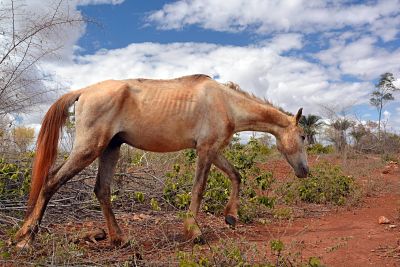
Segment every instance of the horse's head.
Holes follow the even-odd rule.
[[[302,114],[302,108],[300,108],[297,114],[292,118],[289,126],[285,128],[283,132],[277,136],[277,147],[279,151],[283,154],[288,162],[294,170],[297,177],[302,178],[306,178],[309,171],[307,159],[307,155],[305,151],[304,145],[305,141],[305,137],[303,129],[298,125],[299,120]]]

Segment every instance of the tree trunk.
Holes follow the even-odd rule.
[[[378,139],[379,143],[381,139],[381,118],[383,106],[383,102],[382,101],[384,100],[381,100],[379,109],[379,113],[378,128]]]
[[[307,137],[307,141],[309,145],[311,145],[315,144],[315,140],[313,136],[309,134],[305,137]]]

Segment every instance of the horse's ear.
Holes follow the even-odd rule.
[[[298,125],[299,121],[302,116],[302,112],[303,108],[300,108],[297,113],[295,117],[296,121],[296,125]]]

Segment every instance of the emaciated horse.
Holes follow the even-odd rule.
[[[44,118],[38,138],[27,211],[24,223],[16,235],[17,247],[27,247],[33,240],[49,200],[59,188],[97,158],[100,159],[94,192],[100,204],[106,221],[111,244],[119,245],[124,241],[122,233],[116,221],[110,202],[110,185],[119,156],[120,146],[124,143],[143,150],[158,152],[170,152],[195,147],[198,156],[189,214],[184,222],[185,235],[189,239],[198,239],[202,234],[195,223],[210,167],[213,164],[229,176],[232,186],[230,197],[224,212],[226,222],[231,225],[235,225],[237,218],[239,190],[241,179],[239,172],[228,162],[220,151],[229,144],[234,133],[242,131],[259,131],[271,133],[276,137],[277,147],[292,167],[298,177],[306,177],[308,172],[307,158],[304,148],[304,133],[298,125],[302,109],[293,117],[286,114],[266,102],[244,92],[233,83],[221,84],[205,75],[192,75],[169,80],[134,79],[128,80],[107,80],[82,89],[65,94],[52,105]],[[61,166],[53,167],[56,157],[60,131],[68,116],[68,108],[76,102],[76,136],[73,149],[69,157]]]

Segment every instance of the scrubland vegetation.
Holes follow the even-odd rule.
[[[64,265],[73,264],[101,265],[106,263],[125,266],[140,265],[223,266],[323,266],[323,261],[316,255],[304,257],[300,251],[294,252],[278,237],[266,239],[262,247],[255,245],[244,238],[229,237],[229,231],[239,231],[226,229],[223,235],[206,225],[209,219],[223,221],[222,213],[230,192],[230,180],[215,167],[211,169],[202,205],[202,210],[207,219],[199,221],[199,225],[209,239],[205,246],[189,245],[180,235],[180,220],[190,204],[192,182],[194,174],[196,155],[194,150],[165,154],[148,153],[124,146],[114,179],[111,200],[118,217],[130,216],[127,220],[137,221],[143,231],[147,228],[148,232],[130,232],[124,219],[118,219],[131,239],[127,247],[115,250],[107,248],[107,241],[99,241],[107,255],[117,255],[117,258],[101,257],[94,247],[99,245],[81,236],[94,227],[84,225],[86,221],[97,220],[96,227],[105,228],[99,205],[93,193],[93,188],[97,164],[94,163],[61,189],[50,202],[43,224],[33,250],[20,252],[6,244],[6,240],[12,238],[23,218],[26,198],[29,191],[31,164],[34,155],[32,129],[21,127],[12,128],[2,127],[1,132],[0,175],[1,231],[0,256],[3,262]],[[307,217],[307,210],[316,206],[322,210],[359,206],[364,197],[378,192],[381,188],[375,183],[362,184],[359,178],[366,173],[347,163],[370,156],[379,158],[371,168],[384,166],[386,162],[399,162],[400,137],[394,133],[382,133],[379,145],[375,142],[376,128],[372,122],[362,125],[349,121],[349,130],[335,135],[328,131],[327,137],[332,144],[315,142],[307,147],[312,162],[309,179],[296,179],[289,166],[283,160],[268,136],[253,137],[246,143],[235,137],[224,153],[242,175],[239,218],[241,224],[258,225],[289,224],[299,217]],[[138,235],[150,237],[156,227],[172,227],[162,233],[175,232],[175,237],[167,236],[161,249],[159,243],[146,244]],[[271,167],[277,164],[285,171],[285,175],[276,175]],[[60,163],[68,156],[68,152],[61,147],[59,154]],[[321,125],[315,129],[315,133],[321,132]],[[330,125],[331,130],[341,131]]]

